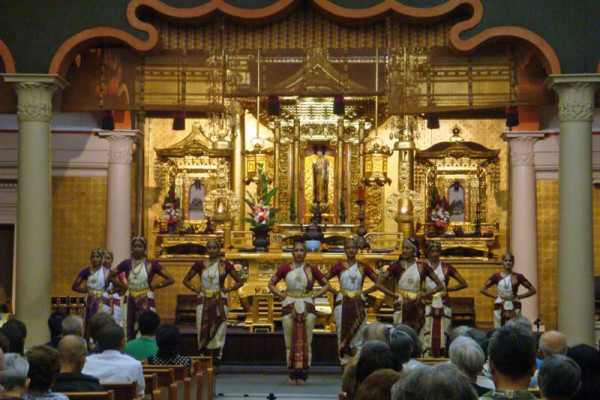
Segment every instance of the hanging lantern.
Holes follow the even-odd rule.
[[[382,144],[380,139],[377,136],[364,151],[364,177],[363,182],[368,186],[384,186],[386,183],[391,185],[391,180],[387,175],[388,165],[388,157],[392,154],[392,150],[387,146]]]
[[[273,148],[264,149],[264,141],[258,137],[251,140],[252,150],[248,150],[245,152],[246,158],[246,178],[245,180],[246,186],[252,182],[258,182],[259,176],[258,172],[261,168],[268,177],[270,183],[272,174],[270,171],[271,160],[273,156]]]

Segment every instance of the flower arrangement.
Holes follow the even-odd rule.
[[[180,206],[180,198],[176,197],[174,185],[171,185],[168,195],[164,199],[162,216],[166,221],[167,225],[175,225],[181,220],[183,215]]]
[[[427,218],[428,222],[433,223],[435,228],[442,229],[446,229],[450,221],[451,208],[446,197],[441,197],[438,192],[437,188],[434,188],[432,198],[428,208],[427,209]]]
[[[248,198],[244,199],[246,203],[252,210],[247,214],[250,215],[243,220],[252,224],[256,228],[263,226],[267,227],[271,227],[275,224],[276,220],[275,218],[279,210],[270,206],[270,202],[279,188],[273,188],[269,190],[267,177],[263,170],[259,167],[258,173],[259,177],[257,184],[257,191],[255,196],[247,192]]]

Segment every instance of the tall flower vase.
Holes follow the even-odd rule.
[[[253,232],[253,243],[256,252],[268,252],[268,248],[270,241],[269,233],[271,229],[265,225],[260,226],[249,229]]]

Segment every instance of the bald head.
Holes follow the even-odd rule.
[[[82,337],[74,335],[68,335],[62,338],[58,346],[59,357],[61,366],[61,372],[80,372],[83,368],[85,361],[85,357],[87,353],[87,346],[85,341]]]
[[[549,357],[556,354],[562,355],[566,355],[568,349],[565,335],[563,333],[556,331],[547,331],[540,337],[539,344],[539,354],[542,359]]]

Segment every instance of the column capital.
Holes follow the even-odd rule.
[[[118,129],[111,131],[103,130],[97,131],[97,135],[101,138],[107,139],[109,143],[109,163],[124,164],[130,164],[132,160],[132,156],[133,144],[139,140],[143,135],[141,131],[137,130],[125,130]]]
[[[68,84],[61,76],[57,75],[35,74],[1,74],[5,82],[10,83],[13,87],[18,96],[17,112],[18,122],[35,121],[50,122],[52,117],[52,97],[57,89],[63,90]]]
[[[535,166],[535,161],[533,148],[536,142],[546,136],[546,133],[537,131],[522,131],[514,132],[503,132],[501,136],[503,140],[510,144],[510,166]]]
[[[596,91],[600,86],[600,74],[566,74],[562,75],[550,75],[545,83],[548,88],[557,92],[559,98],[558,105],[559,110],[558,114],[560,122],[570,122],[575,121],[592,122],[593,118],[594,96]]]

